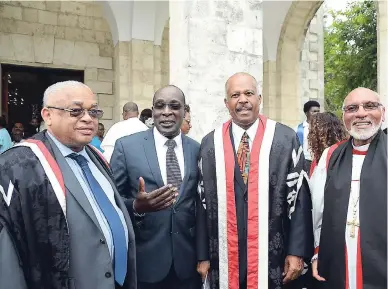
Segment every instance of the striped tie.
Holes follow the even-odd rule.
[[[166,157],[167,182],[167,184],[171,184],[179,190],[182,180],[181,173],[178,161],[174,149],[176,147],[176,143],[174,139],[170,139],[166,141],[165,145],[168,147]]]

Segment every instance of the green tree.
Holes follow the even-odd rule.
[[[377,91],[377,13],[375,1],[371,0],[365,1],[356,1],[348,3],[345,11],[328,11],[329,15],[333,18],[333,22],[330,26],[325,28],[324,46],[325,68],[325,109],[334,113],[340,115],[343,101],[347,94],[356,87],[365,87]]]

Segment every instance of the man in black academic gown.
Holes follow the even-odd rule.
[[[225,103],[230,113],[232,119],[210,133],[202,140],[200,154],[200,164],[203,180],[202,187],[203,209],[201,215],[209,230],[201,233],[208,233],[208,247],[210,259],[210,270],[207,276],[212,289],[247,289],[266,288],[273,289],[283,288],[283,284],[288,284],[294,288],[305,288],[301,279],[295,280],[301,275],[304,268],[304,261],[312,255],[313,244],[312,240],[311,203],[304,165],[303,149],[300,145],[295,132],[291,128],[271,120],[259,114],[261,98],[257,90],[257,80],[247,73],[237,73],[229,78],[225,85],[226,91]],[[198,268],[204,280],[207,272],[203,268]]]
[[[98,120],[103,115],[103,111],[99,109],[96,97],[89,87],[79,82],[67,81],[54,84],[46,90],[43,101],[44,106],[41,113],[48,129],[15,146],[0,156],[0,289],[137,289],[136,273],[135,239],[131,221],[123,201],[118,193],[110,170],[98,151],[87,145],[96,133]]]
[[[313,276],[319,280],[322,288],[349,289],[380,289],[387,288],[387,136],[381,129],[381,125],[384,120],[385,109],[381,103],[378,94],[366,88],[357,88],[344,99],[343,114],[344,123],[351,137],[348,141],[341,143],[330,149],[326,158],[322,161],[327,164],[327,172],[323,170],[321,178],[327,181],[323,190],[315,192],[313,204],[314,230],[316,249],[316,254],[313,259]]]

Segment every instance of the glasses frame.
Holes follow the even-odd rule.
[[[75,109],[62,108],[53,106],[46,106],[46,108],[50,109],[54,109],[69,112],[71,117],[82,118],[85,114],[86,110],[91,118],[101,119],[102,118],[104,113],[103,110],[99,109],[82,109],[82,113],[81,111],[80,115],[71,115],[73,114]],[[99,116],[94,116],[94,115],[90,113],[90,111],[94,111],[101,112],[101,115]]]
[[[351,104],[347,106],[343,106],[342,109],[343,112],[350,113],[357,113],[359,109],[361,105],[365,111],[373,111],[377,109],[381,106],[384,106],[381,103],[377,102],[365,102],[367,103],[357,104]],[[372,103],[378,106],[374,107],[376,108],[370,109],[365,109],[365,105],[369,104]],[[357,109],[354,111],[348,111],[348,109],[346,109],[350,106],[357,106]]]

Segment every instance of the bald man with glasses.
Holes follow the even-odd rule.
[[[134,233],[130,217],[116,188],[108,166],[98,151],[88,145],[97,132],[98,120],[103,116],[103,112],[99,107],[95,96],[89,87],[79,82],[67,81],[54,84],[45,91],[41,115],[47,126],[46,130],[12,148],[0,157],[0,288],[29,289],[52,289],[73,288],[115,289],[120,288],[133,289],[137,288]]]

